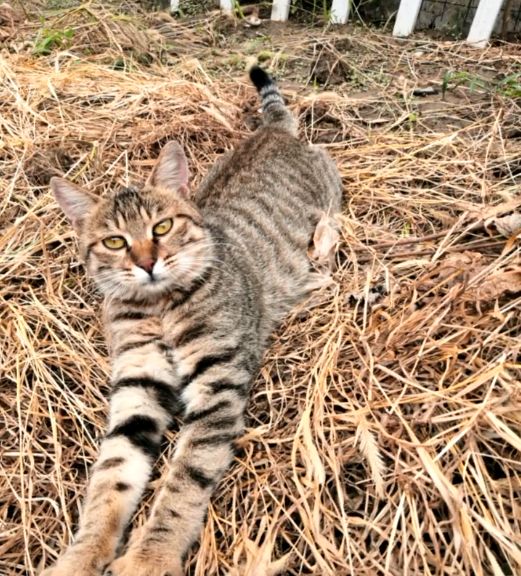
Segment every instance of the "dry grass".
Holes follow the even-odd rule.
[[[215,17],[180,25],[158,17],[115,16],[95,3],[81,8],[53,15],[46,25],[53,28],[78,27],[69,45],[42,57],[30,53],[39,24],[26,21],[15,38],[8,18],[0,19],[5,42],[0,61],[0,279],[1,383],[0,574],[33,575],[64,548],[74,529],[88,472],[104,429],[108,367],[99,318],[99,303],[77,259],[72,234],[46,187],[50,176],[61,173],[98,191],[143,178],[162,144],[173,137],[184,143],[198,181],[219,154],[248,132],[244,121],[254,122],[257,100],[243,73],[243,54],[266,48],[307,139],[326,143],[346,182],[343,239],[334,286],[295,312],[278,331],[252,394],[243,451],[214,497],[199,548],[191,557],[188,575],[236,574],[264,575],[261,565],[287,554],[285,575],[515,575],[521,573],[521,433],[519,341],[521,266],[518,237],[501,227],[506,213],[514,221],[521,202],[521,112],[519,103],[493,87],[501,76],[521,71],[520,47],[505,45],[482,52],[419,38],[403,43],[374,32],[263,28],[264,39]],[[469,89],[468,83],[425,98],[412,97],[413,88],[439,84],[447,69],[483,75],[491,81],[489,88]],[[157,486],[171,449],[166,446],[151,487]],[[134,522],[141,523],[151,498],[149,493]]]

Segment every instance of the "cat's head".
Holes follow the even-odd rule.
[[[58,202],[71,222],[78,236],[81,253],[89,273],[106,296],[127,299],[152,299],[176,290],[188,289],[204,272],[210,263],[212,248],[210,238],[197,208],[188,198],[188,185],[189,173],[185,155],[178,143],[170,142],[163,149],[144,187],[119,190],[102,199],[98,198],[74,184],[62,178],[52,178],[51,187]]]

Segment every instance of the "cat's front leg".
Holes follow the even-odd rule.
[[[93,469],[89,484],[79,529],[74,541],[54,566],[44,571],[41,576],[99,576],[113,559],[126,525],[135,509],[149,478],[154,458],[158,451],[162,434],[172,418],[162,399],[176,394],[170,384],[146,377],[122,379],[115,384],[111,402],[108,432],[101,445],[99,458]]]
[[[180,434],[167,479],[154,504],[149,519],[136,539],[130,545],[126,554],[112,563],[110,570],[113,576],[181,576],[183,572],[183,559],[199,536],[206,514],[209,500],[219,480],[230,465],[234,455],[234,440],[242,433],[247,385],[238,378],[232,377],[205,383],[191,383],[182,395],[186,403],[185,424]]]

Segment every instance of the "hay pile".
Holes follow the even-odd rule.
[[[4,42],[0,62],[0,331],[1,393],[0,574],[30,576],[57,557],[73,533],[89,468],[95,458],[107,409],[108,366],[99,318],[99,302],[78,261],[72,234],[47,188],[49,177],[61,173],[100,192],[144,177],[163,143],[175,137],[185,146],[196,180],[256,122],[258,102],[244,75],[244,54],[260,52],[277,73],[306,139],[325,143],[338,163],[345,185],[345,206],[336,283],[296,311],[278,331],[253,391],[242,451],[213,500],[198,550],[192,554],[187,575],[266,574],[262,567],[279,558],[285,575],[493,575],[521,574],[521,374],[519,360],[521,265],[518,237],[521,211],[521,109],[505,80],[521,70],[521,50],[508,44],[484,52],[418,38],[403,43],[369,31],[262,27],[263,36],[214,16],[179,25],[165,17],[118,13],[92,3],[48,16],[46,26],[51,30],[77,29],[73,36],[60,38],[47,55],[33,53],[40,27],[37,20],[0,18]],[[445,95],[413,96],[413,90],[440,86],[444,77]],[[166,444],[151,487],[157,486],[171,450]],[[141,524],[152,497],[149,492],[134,521]],[[484,80],[472,87],[474,75]]]

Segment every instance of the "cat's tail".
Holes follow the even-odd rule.
[[[249,74],[252,82],[256,87],[261,99],[264,122],[265,125],[270,125],[285,130],[295,136],[297,135],[297,124],[296,120],[286,106],[279,90],[273,79],[263,69],[258,66],[253,66],[250,70]]]

